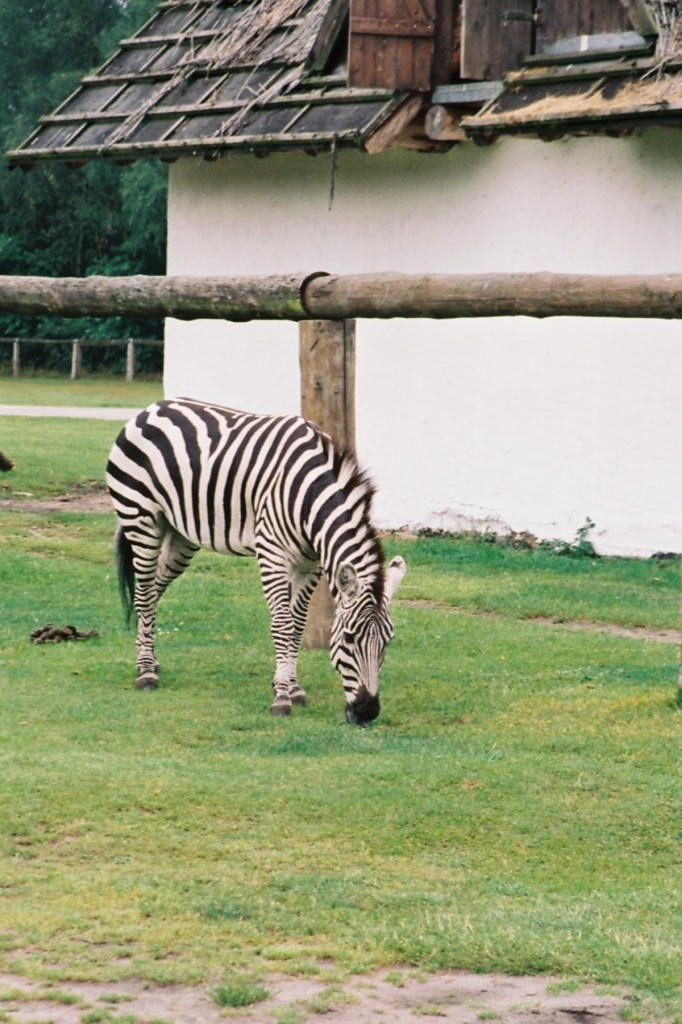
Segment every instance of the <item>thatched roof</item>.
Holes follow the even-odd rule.
[[[468,136],[480,142],[493,141],[499,136],[508,134],[537,136],[549,140],[568,134],[579,135],[605,133],[611,135],[628,134],[636,129],[649,126],[682,127],[682,1],[651,0],[646,4],[623,1],[634,25],[643,34],[625,33],[618,37],[601,36],[569,38],[547,52],[527,58],[520,70],[506,74],[503,90],[476,114],[462,119],[461,126]]]
[[[682,62],[678,61],[663,65],[655,59],[623,59],[616,61],[595,61],[585,64],[540,64],[506,76],[504,90],[477,114],[463,119],[462,127],[469,136],[480,141],[492,141],[500,135],[534,135],[550,140],[565,134],[627,134],[635,129],[652,125],[682,127]]]
[[[152,155],[166,159],[193,153],[208,158],[233,149],[261,151],[279,148],[320,149],[346,145],[369,146],[378,128],[399,111],[407,96],[387,89],[348,88],[344,45],[339,46],[348,15],[348,0],[164,0],[153,17],[132,38],[122,41],[117,52],[50,116],[43,118],[37,130],[17,149],[7,155],[13,164],[28,166],[41,159],[59,159],[74,163],[101,156],[121,161]]]

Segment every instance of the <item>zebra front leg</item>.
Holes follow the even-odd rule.
[[[294,628],[293,645],[293,671],[290,675],[289,682],[289,696],[292,704],[307,706],[308,702],[307,695],[298,683],[297,676],[297,662],[307,618],[310,601],[322,574],[321,567],[308,571],[294,570],[292,574],[291,591],[291,608]]]
[[[295,678],[296,668],[295,659],[292,655],[293,643],[293,623],[287,601],[282,600],[273,605],[268,597],[271,611],[271,629],[275,652],[275,673],[271,684],[274,698],[270,706],[270,713],[279,716],[286,716],[291,714],[292,707],[291,680]],[[298,703],[300,696],[296,694]]]
[[[275,651],[275,671],[272,683],[274,698],[270,707],[270,713],[279,716],[291,715],[292,703],[302,704],[307,702],[305,693],[296,682],[296,663],[302,629],[297,629],[294,608],[296,604],[295,597],[301,590],[300,581],[290,565],[279,558],[274,558],[271,551],[260,549],[257,553],[264,593],[271,613],[271,633]],[[314,583],[309,589],[308,599],[314,587]]]
[[[310,600],[320,577],[321,569],[306,571],[292,568],[287,571],[288,582],[286,589],[286,599],[282,591],[280,607],[271,605],[274,641],[276,652],[276,670],[272,685],[275,698],[270,709],[273,715],[290,715],[292,705],[307,706],[308,702],[307,695],[297,680],[297,663]]]

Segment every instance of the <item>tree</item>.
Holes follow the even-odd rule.
[[[101,160],[73,170],[57,162],[43,162],[27,173],[0,165],[0,273],[49,276],[80,276],[95,273],[134,274],[161,274],[165,272],[166,169],[158,162],[142,162],[123,168]],[[118,40],[134,33],[153,14],[156,0],[90,0],[79,5],[70,0],[0,0],[0,110],[5,111],[0,127],[0,144],[4,151],[18,145],[36,126],[40,116],[52,111],[73,92],[82,76],[102,64],[115,48]],[[1,316],[0,336],[98,337],[161,336],[162,324],[121,319],[103,321]],[[35,358],[51,355],[63,360],[66,354],[36,345]],[[123,359],[117,349],[103,350],[103,358]]]

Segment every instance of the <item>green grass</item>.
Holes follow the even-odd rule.
[[[12,472],[0,475],[0,498],[11,498],[21,501],[54,497],[73,492],[84,492],[104,487],[104,477],[108,452],[125,421],[125,417],[118,421],[40,417],[8,416],[0,418],[0,448],[14,460],[16,466]]]
[[[140,978],[231,987],[239,977],[256,986],[272,971],[315,974],[322,960],[334,961],[338,974],[409,964],[426,971],[455,968],[541,973],[631,988],[638,1011],[682,1016],[680,972],[682,901],[682,802],[680,740],[682,715],[675,701],[679,650],[673,645],[537,624],[531,616],[644,623],[657,628],[679,626],[679,564],[626,560],[579,561],[455,540],[386,540],[387,551],[404,553],[410,567],[394,609],[396,633],[382,676],[383,713],[374,727],[359,731],[343,724],[343,693],[325,652],[303,652],[300,676],[312,703],[286,720],[268,716],[272,662],[267,615],[254,562],[202,554],[163,599],[159,621],[160,689],[153,693],[135,691],[133,638],[123,627],[112,563],[113,516],[0,511],[0,702],[0,968],[48,980]],[[98,628],[101,637],[79,643],[37,646],[28,642],[31,629],[48,621]],[[80,423],[83,481],[90,479],[111,441]],[[23,484],[38,493],[45,488],[46,467],[35,460]]]
[[[213,999],[217,1006],[234,1008],[248,1006],[266,999],[269,993],[263,986],[243,981],[219,986],[214,989],[212,995]]]
[[[16,379],[0,375],[0,404],[49,406],[118,407],[141,408],[162,397],[162,385],[159,379],[140,378],[128,383],[124,378],[101,375],[87,376],[73,382],[64,375],[33,375],[27,373]]]
[[[624,626],[677,629],[680,623],[679,593],[679,559],[578,558],[558,557],[543,550],[517,550],[510,546],[489,544],[481,540],[468,542],[443,538],[423,538],[408,543],[411,571],[401,586],[400,597],[441,603],[446,606],[476,611],[487,611],[522,619],[547,616],[558,622],[581,620],[612,623]],[[400,542],[396,542],[396,550],[402,550]]]
[[[13,458],[17,466],[12,473],[0,475],[0,498],[13,498],[26,501],[58,496],[68,492],[87,491],[103,486],[107,454],[126,417],[123,413],[120,422],[61,418],[3,417],[0,421],[0,449]],[[0,378],[0,404],[20,404],[52,406],[143,408],[163,395],[160,381],[137,380],[129,383],[122,379],[103,377],[87,378],[73,382],[63,377]]]

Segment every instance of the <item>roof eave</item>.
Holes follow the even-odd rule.
[[[20,167],[47,161],[56,161],[76,165],[96,159],[105,160],[113,163],[134,161],[143,158],[154,158],[162,160],[176,160],[182,157],[199,157],[216,159],[229,153],[265,151],[274,149],[311,152],[315,149],[325,151],[340,147],[361,148],[361,141],[357,136],[353,137],[312,133],[294,138],[283,135],[241,137],[219,141],[207,139],[189,143],[142,143],[110,147],[104,150],[100,148],[74,148],[68,152],[63,149],[55,150],[21,150],[9,151],[6,155],[11,167]]]
[[[682,128],[682,105],[671,109],[652,111],[633,111],[623,114],[602,116],[550,117],[544,119],[508,121],[482,120],[475,123],[473,118],[464,119],[461,123],[467,137],[475,142],[489,143],[506,136],[537,138],[549,141],[568,135],[581,136],[608,135],[612,136],[632,134],[634,131],[653,128]]]

